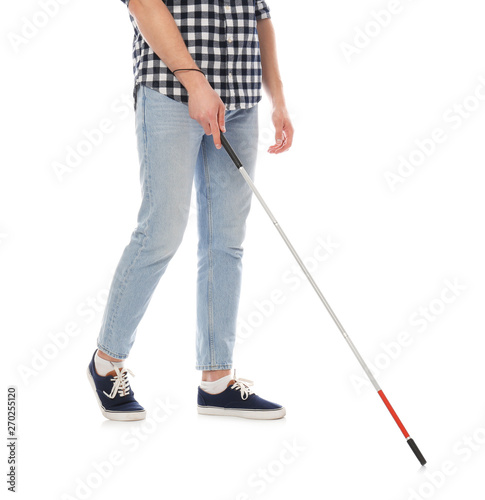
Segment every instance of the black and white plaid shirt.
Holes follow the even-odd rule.
[[[262,75],[257,26],[257,20],[271,17],[269,8],[264,0],[216,0],[212,1],[194,0],[163,0],[178,26],[189,52],[200,69],[204,71],[209,82],[225,104],[227,110],[252,107],[262,98],[261,86]],[[188,92],[149,46],[139,31],[136,21],[130,13],[130,19],[135,30],[133,42],[133,61],[135,110],[137,88],[141,84],[156,90],[180,102],[188,104]],[[128,6],[130,0],[121,0]]]

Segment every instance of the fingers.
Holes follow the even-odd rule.
[[[205,121],[201,123],[203,127],[205,135],[212,135],[216,149],[220,149],[222,146],[220,136],[219,121],[215,118],[209,121]]]
[[[211,129],[210,122],[206,121],[199,121],[200,125],[203,127],[205,135],[211,135],[212,133]]]
[[[286,146],[287,140],[285,132],[283,130],[281,138],[275,138],[276,143],[268,148],[268,152],[274,154],[280,153],[282,149]]]
[[[275,146],[280,147],[281,147],[286,137],[285,136],[283,129],[283,123],[281,123],[277,125],[275,132],[275,142],[276,140]]]
[[[204,128],[204,132],[208,135],[212,135],[216,149],[221,149],[222,145],[220,137],[220,131],[225,132],[225,107],[223,103],[221,103],[218,109],[216,114],[209,118],[209,122],[205,124]]]
[[[210,124],[211,130],[211,134],[212,134],[215,146],[217,149],[221,149],[222,145],[220,137],[220,132],[226,132],[225,125],[225,105],[221,102],[218,109],[217,114]]]
[[[293,139],[293,130],[291,129],[292,130],[285,131],[285,138],[283,142],[279,148],[275,151],[275,154],[283,153],[284,152],[288,150],[289,150],[292,145]]]
[[[276,143],[268,148],[268,152],[272,154],[278,154],[289,150],[292,144],[293,140],[293,128],[290,123],[286,123],[282,126],[276,127],[275,138]]]
[[[211,123],[211,134],[212,134],[215,146],[217,149],[221,149],[222,146],[220,138],[220,131],[219,126],[217,120],[214,124],[214,122]]]
[[[225,133],[226,132],[225,125],[225,107],[223,103],[221,103],[219,107],[219,111],[218,115],[219,121],[219,127],[221,131]]]

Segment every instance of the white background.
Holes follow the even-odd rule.
[[[255,381],[254,391],[287,407],[287,418],[272,423],[196,415],[195,318],[196,225],[193,211],[182,245],[167,270],[140,325],[137,340],[127,365],[137,376],[132,380],[138,400],[148,409],[148,422],[120,423],[103,420],[84,373],[93,352],[111,276],[136,222],[140,193],[132,107],[131,26],[125,6],[119,1],[73,0],[59,6],[45,25],[18,44],[27,21],[42,22],[40,0],[6,3],[2,18],[2,99],[3,135],[0,207],[0,249],[3,409],[6,428],[6,385],[18,385],[19,435],[18,497],[23,499],[192,498],[223,500],[312,498],[394,500],[483,498],[485,454],[484,349],[484,282],[483,189],[485,102],[473,96],[477,89],[485,94],[483,9],[479,0],[400,0],[398,14],[383,14],[389,3],[376,0],[344,0],[329,2],[270,2],[288,104],[296,131],[292,151],[276,157],[265,152],[273,140],[267,98],[260,105],[261,140],[256,184],[365,359],[376,368],[377,379],[429,463],[422,469],[375,391],[364,383],[363,372],[309,284],[295,275],[293,258],[255,199],[245,244],[243,293],[240,308],[241,327],[234,361],[239,375]],[[69,148],[75,148],[103,120],[111,120],[111,129],[70,172],[56,176],[55,163],[65,164]],[[415,140],[434,150],[392,190],[384,175],[398,172],[399,157],[420,159]],[[321,241],[331,242],[333,249],[323,262],[311,257],[322,254]],[[442,144],[428,145],[435,128],[442,129]],[[283,303],[269,305],[272,290],[280,289]],[[158,402],[169,400],[172,409],[156,410]],[[354,53],[346,58],[342,44],[354,45]],[[2,446],[2,471],[6,471],[7,448]],[[75,335],[66,337],[70,323]],[[457,119],[461,107],[467,116]]]

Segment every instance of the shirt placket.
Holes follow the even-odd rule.
[[[227,95],[226,104],[228,105],[233,104],[235,97],[234,74],[234,68],[235,48],[236,26],[235,22],[236,8],[230,3],[232,2],[226,0],[224,3],[225,27],[226,25],[225,36],[226,58],[224,85],[225,84],[227,91]]]

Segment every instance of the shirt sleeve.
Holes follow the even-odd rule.
[[[130,0],[121,0],[122,2],[128,6]]]
[[[258,20],[262,19],[271,18],[270,11],[269,7],[268,6],[264,0],[256,0],[256,19]]]

